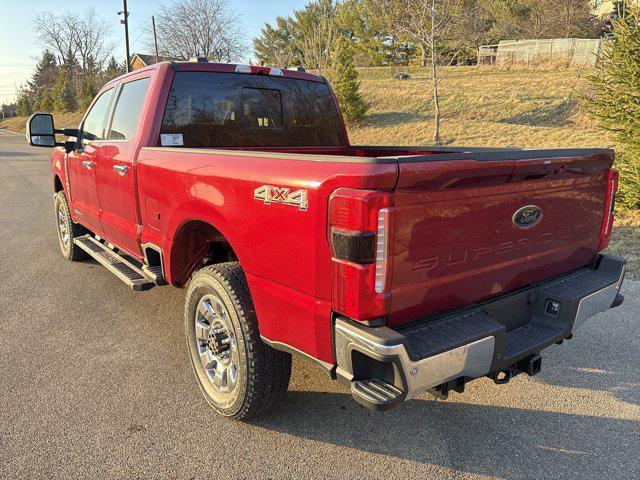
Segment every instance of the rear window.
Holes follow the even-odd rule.
[[[328,86],[323,83],[275,77],[228,73],[198,72],[177,72],[174,78],[164,114],[159,142],[161,146],[208,147],[276,147],[299,146],[339,146],[345,143],[337,110]]]

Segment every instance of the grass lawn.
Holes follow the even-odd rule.
[[[441,133],[444,143],[458,145],[532,148],[595,147],[613,147],[615,142],[597,130],[595,122],[586,115],[581,107],[581,94],[586,88],[589,69],[517,69],[505,70],[493,68],[452,67],[442,69],[444,76],[441,85],[442,99],[441,103],[442,117]],[[371,105],[366,121],[360,126],[350,128],[351,141],[355,144],[421,145],[433,143],[433,111],[430,80],[428,69],[414,68],[360,68],[361,86],[364,97]],[[401,81],[393,78],[396,71],[408,72],[410,79]]]
[[[444,77],[441,84],[442,100],[442,120],[441,133],[444,143],[457,145],[532,148],[615,147],[615,142],[596,128],[596,123],[586,115],[581,95],[587,88],[588,69],[566,69],[549,67],[504,69],[467,67],[443,68]],[[418,67],[402,68],[359,68],[362,93],[371,106],[366,119],[361,125],[348,127],[352,144],[389,145],[432,145],[433,120],[429,71]],[[618,215],[610,251],[628,257],[630,275],[640,276],[640,212],[626,212]],[[80,123],[82,112],[55,115],[57,128],[76,127]],[[25,117],[0,121],[0,128],[24,132]],[[396,80],[394,74],[401,71],[410,74],[409,80]]]

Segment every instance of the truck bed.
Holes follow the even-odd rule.
[[[330,243],[326,232],[329,197],[337,188],[376,189],[392,192],[395,218],[390,286],[389,326],[401,325],[429,315],[492,298],[589,264],[597,255],[606,196],[607,172],[613,161],[613,151],[601,149],[516,150],[449,147],[436,148],[352,146],[303,148],[235,149],[144,147],[139,158],[141,204],[145,205],[147,196],[160,200],[158,213],[180,211],[182,202],[194,202],[194,198],[169,198],[164,191],[149,190],[152,185],[180,182],[203,202],[225,219],[229,227],[224,237],[253,238],[257,232],[270,232],[276,224],[281,236],[263,236],[246,252],[237,252],[256,288],[269,290],[263,279],[276,279],[288,293],[263,308],[275,312],[290,311],[286,318],[278,318],[278,331],[266,333],[271,338],[293,338],[291,332],[303,327],[295,319],[312,313],[318,322],[307,332],[310,337],[317,336],[329,311],[332,294],[329,280],[332,275]],[[262,185],[279,185],[308,191],[309,209],[304,215],[282,204],[267,207],[253,199],[252,190]],[[516,228],[511,221],[515,211],[526,205],[538,205],[544,213],[540,223],[529,229]],[[271,258],[295,258],[297,268],[286,268]],[[187,279],[169,266],[169,278],[179,286]],[[151,220],[164,232],[165,217]],[[314,346],[298,344],[301,349],[317,355]],[[321,298],[322,309],[317,309],[314,298]]]

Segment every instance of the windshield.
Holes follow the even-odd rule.
[[[164,114],[159,142],[161,146],[205,147],[286,147],[309,146],[339,146],[346,145],[337,109],[327,83],[258,75],[206,72],[177,72],[174,77]]]

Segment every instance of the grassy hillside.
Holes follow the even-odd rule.
[[[442,135],[444,143],[471,146],[488,146],[534,148],[567,147],[612,147],[614,143],[595,128],[595,124],[580,107],[580,96],[587,86],[586,78],[590,71],[581,69],[521,69],[503,70],[492,68],[455,67],[442,70],[445,76],[441,82],[442,102]],[[350,128],[351,139],[354,144],[421,145],[432,144],[433,122],[430,79],[428,70],[415,67],[402,69],[380,68],[366,68],[360,70],[362,92],[372,107],[363,125]],[[399,71],[410,73],[410,80],[396,80],[393,74]]]

